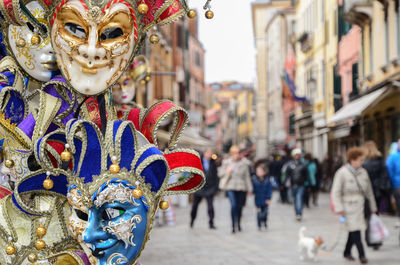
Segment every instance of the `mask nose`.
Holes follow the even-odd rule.
[[[100,241],[107,240],[109,237],[108,233],[104,231],[100,223],[100,221],[92,211],[91,211],[89,215],[88,227],[86,229],[83,233],[82,237],[84,242],[89,244],[93,246],[93,248],[95,248],[96,244],[100,242]]]
[[[80,45],[78,49],[80,55],[87,59],[87,63],[89,67],[93,66],[95,61],[104,58],[106,53],[105,49],[99,46],[98,43],[98,38],[96,30],[91,30],[89,34],[88,41],[88,43],[84,45]]]

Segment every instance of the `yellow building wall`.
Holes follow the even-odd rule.
[[[322,7],[322,0],[301,0],[296,7],[296,14],[298,18],[296,37],[298,38],[303,32],[308,30],[303,30],[306,26],[303,19],[311,7],[311,11],[313,24],[311,33],[313,38],[312,43],[312,47],[307,53],[303,53],[300,49],[300,43],[297,44],[296,55],[297,66],[296,71],[296,83],[299,95],[312,96],[311,100],[313,104],[313,113],[325,113],[327,117],[332,116],[334,111],[333,106],[333,73],[332,69],[337,62],[337,37],[335,33],[335,25],[337,22],[335,18],[337,14],[338,6],[337,1],[323,1]],[[307,73],[312,67],[315,72],[314,77],[316,81],[316,90],[313,95],[307,94],[307,81],[306,79]],[[298,115],[302,114],[299,109],[297,112]]]
[[[253,94],[252,92],[247,91],[243,91],[237,95],[237,116],[239,120],[238,125],[238,134],[241,141],[247,137],[251,137],[253,133],[253,123],[251,115],[252,110]],[[243,120],[243,118],[246,114],[247,116],[246,120]]]
[[[397,50],[396,15],[395,7],[393,1],[389,1],[388,10],[388,20],[389,36],[388,40],[389,54],[389,61],[387,61],[385,50],[386,52],[385,17],[383,5],[377,1],[373,1],[373,12],[372,10],[373,17],[370,25],[367,22],[363,30],[364,40],[363,38],[364,50],[364,56],[363,60],[364,66],[364,74],[362,77],[362,84],[361,88],[365,90],[381,84],[386,81],[395,78],[397,74],[400,74],[400,66],[396,66],[391,62],[399,57]],[[372,33],[370,35],[370,26],[372,29]],[[372,72],[370,65],[372,62]],[[370,47],[370,43],[372,43],[372,48]]]
[[[334,101],[334,82],[333,78],[334,72],[334,67],[337,63],[338,43],[338,1],[326,1],[326,5],[325,12],[327,20],[326,23],[328,23],[326,28],[329,32],[324,33],[328,35],[328,41],[326,44],[326,68],[328,71],[326,75],[326,85],[325,89],[326,93],[325,102],[325,108],[326,120],[333,116],[335,111],[333,103]]]

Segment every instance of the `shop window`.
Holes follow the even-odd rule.
[[[375,129],[375,125],[374,121],[367,121],[365,124],[365,140],[374,140]]]
[[[395,115],[397,116],[392,117],[391,123],[392,135],[392,140],[393,142],[398,140],[399,138],[400,140],[400,115]]]

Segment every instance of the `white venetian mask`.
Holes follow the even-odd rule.
[[[121,105],[130,103],[132,101],[135,94],[135,83],[128,71],[121,76],[121,77],[113,87],[113,98],[116,103]]]
[[[134,20],[133,15],[128,6],[123,3],[114,3],[101,10],[97,7],[87,8],[84,3],[78,0],[70,0],[60,8],[52,25],[51,38],[60,69],[73,88],[79,93],[92,96],[103,92],[115,82],[123,72],[133,52],[135,40],[134,35]]]
[[[10,25],[8,29],[8,41],[11,49],[18,63],[25,71],[29,75],[35,79],[44,82],[48,81],[53,77],[55,72],[58,68],[56,62],[54,54],[50,41],[50,36],[44,39],[37,34],[33,26],[25,16],[23,19],[27,24],[23,26]],[[32,1],[26,5],[27,8],[36,19],[41,23],[46,24],[45,15],[45,11],[38,1]],[[24,45],[20,45],[22,41]]]

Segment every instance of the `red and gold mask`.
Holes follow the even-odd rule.
[[[61,70],[69,82],[75,90],[82,94],[89,95],[95,95],[101,93],[113,84],[124,71],[132,54],[136,38],[135,35],[135,21],[133,11],[127,3],[113,1],[102,10],[98,7],[93,7],[89,10],[83,1],[76,0],[70,0],[60,8],[53,21],[51,36],[58,63]]]

